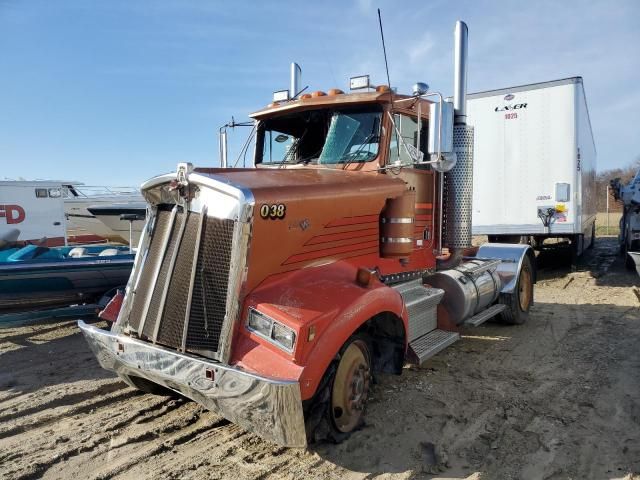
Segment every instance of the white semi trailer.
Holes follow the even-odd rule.
[[[595,232],[596,206],[595,180],[596,168],[596,153],[583,85],[581,76],[559,80],[476,93],[468,96],[468,122],[475,127],[474,149],[475,153],[473,193],[473,235],[488,235],[491,242],[530,242],[533,246],[540,245],[548,238],[564,238],[570,241],[574,255],[578,256],[593,243]]]

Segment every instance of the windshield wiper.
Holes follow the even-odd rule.
[[[374,133],[370,133],[364,140],[361,144],[359,148],[355,151],[342,156],[339,161],[347,160],[344,164],[345,167],[355,162],[359,154],[364,151],[365,147],[369,145],[371,140],[376,140],[379,144],[379,136]],[[372,152],[366,152],[375,157],[376,154],[372,154]]]

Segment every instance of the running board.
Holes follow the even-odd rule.
[[[489,308],[484,310],[467,320],[463,325],[468,326],[476,327],[482,324],[488,320],[494,317],[503,311],[508,307],[503,304],[495,304]]]
[[[411,363],[422,365],[426,360],[435,355],[458,340],[459,340],[460,336],[457,332],[450,332],[438,329],[436,329],[410,342],[409,344],[412,355]]]

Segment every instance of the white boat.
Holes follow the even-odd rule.
[[[36,181],[11,180],[7,181],[0,181],[0,248],[16,242],[46,242],[50,245],[65,245],[67,241],[63,200],[61,194],[62,186],[60,182],[52,181]]]
[[[88,186],[76,183],[63,184],[64,209],[67,220],[67,230],[70,235],[82,235],[93,234],[110,240],[129,241],[129,234],[123,236],[95,217],[87,208],[94,206],[105,206],[115,204],[127,204],[144,202],[143,198],[136,187],[106,187]]]
[[[98,220],[118,236],[125,239],[133,247],[138,245],[140,237],[145,221],[147,204],[144,202],[132,202],[128,203],[118,203],[94,205],[88,207],[88,211]]]

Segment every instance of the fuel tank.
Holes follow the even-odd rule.
[[[446,310],[451,321],[460,324],[477,313],[483,310],[496,301],[502,288],[502,282],[496,271],[499,261],[471,260],[460,265],[454,269],[443,270],[427,277],[424,282],[432,287],[444,290],[445,294],[441,302],[442,307]]]

